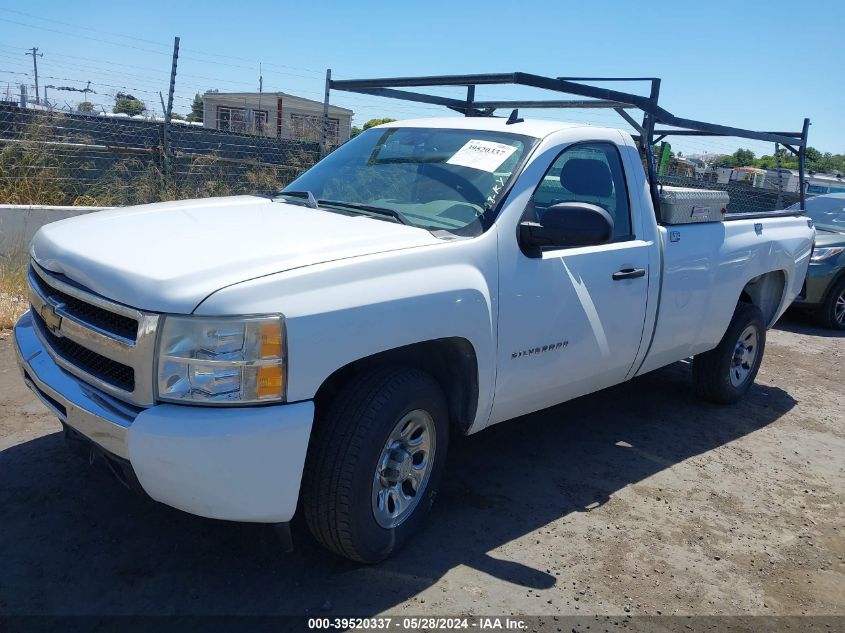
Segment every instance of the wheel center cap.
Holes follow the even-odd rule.
[[[399,448],[393,450],[390,456],[390,460],[387,465],[381,472],[381,477],[384,485],[389,486],[395,485],[406,480],[409,476],[413,467],[413,456],[406,450]]]
[[[408,478],[410,474],[412,466],[412,459],[409,453],[405,452],[401,463],[399,468],[400,480],[403,481]]]

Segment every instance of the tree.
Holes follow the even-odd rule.
[[[362,131],[369,129],[372,127],[391,122],[396,121],[396,119],[390,118],[375,118],[369,120],[363,124]]]
[[[351,127],[350,138],[353,138],[358,135],[363,131],[375,126],[395,121],[397,119],[389,118],[373,118],[364,123],[362,127],[355,126]]]
[[[777,167],[777,157],[769,155],[765,155],[755,160],[754,165],[755,167],[763,169],[773,169]]]
[[[191,112],[187,116],[187,120],[193,122],[203,122],[203,100],[200,94],[196,93],[191,106]]]
[[[76,108],[77,112],[84,113],[89,113],[93,112],[94,108],[94,104],[87,101],[82,102],[78,103]]]
[[[816,149],[812,147],[806,147],[806,157],[807,161],[812,162],[819,162],[822,158],[822,154]]]
[[[740,149],[731,155],[721,155],[714,158],[712,162],[717,165],[728,165],[733,167],[742,166],[752,166],[763,169],[775,169],[779,167],[783,169],[799,170],[799,157],[781,146],[775,155],[764,155],[759,158],[754,158],[754,153],[746,149]],[[812,147],[806,147],[806,172],[841,173],[845,173],[845,154],[833,154],[829,152],[823,153]]]
[[[748,149],[740,148],[727,158],[728,164],[733,167],[750,166],[754,165],[755,160],[755,156],[754,152]]]
[[[133,116],[141,114],[146,110],[146,106],[141,100],[130,94],[121,92],[118,92],[115,96],[115,104],[113,108],[113,113],[124,113]]]

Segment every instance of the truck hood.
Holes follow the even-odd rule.
[[[31,255],[43,268],[61,274],[103,296],[140,309],[163,312],[190,313],[209,294],[224,287],[261,276],[330,261],[439,243],[427,230],[364,216],[351,216],[289,204],[258,196],[230,197],[160,203],[100,212],[47,224],[32,238]]]

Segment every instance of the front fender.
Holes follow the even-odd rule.
[[[495,349],[497,317],[495,227],[477,238],[320,264],[243,282],[214,293],[195,310],[196,314],[214,315],[282,312],[286,317],[288,344],[288,402],[312,399],[322,384],[332,373],[350,363],[398,347],[440,338],[461,337],[473,344],[477,356],[479,397],[474,427],[489,416],[495,382]]]

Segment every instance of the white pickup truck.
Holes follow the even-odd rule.
[[[466,434],[624,381],[679,360],[694,356],[693,379],[700,395],[717,402],[732,403],[749,390],[762,360],[767,330],[802,289],[815,231],[799,212],[672,225],[658,224],[640,154],[630,135],[617,129],[471,116],[396,122],[370,129],[330,154],[277,196],[244,196],[154,204],[99,213],[46,225],[31,242],[30,309],[14,328],[23,380],[60,419],[69,437],[106,461],[124,482],[138,484],[150,497],[181,510],[216,519],[286,525],[299,507],[317,541],[340,554],[365,563],[381,560],[404,544],[429,512],[443,474],[451,431]]]

